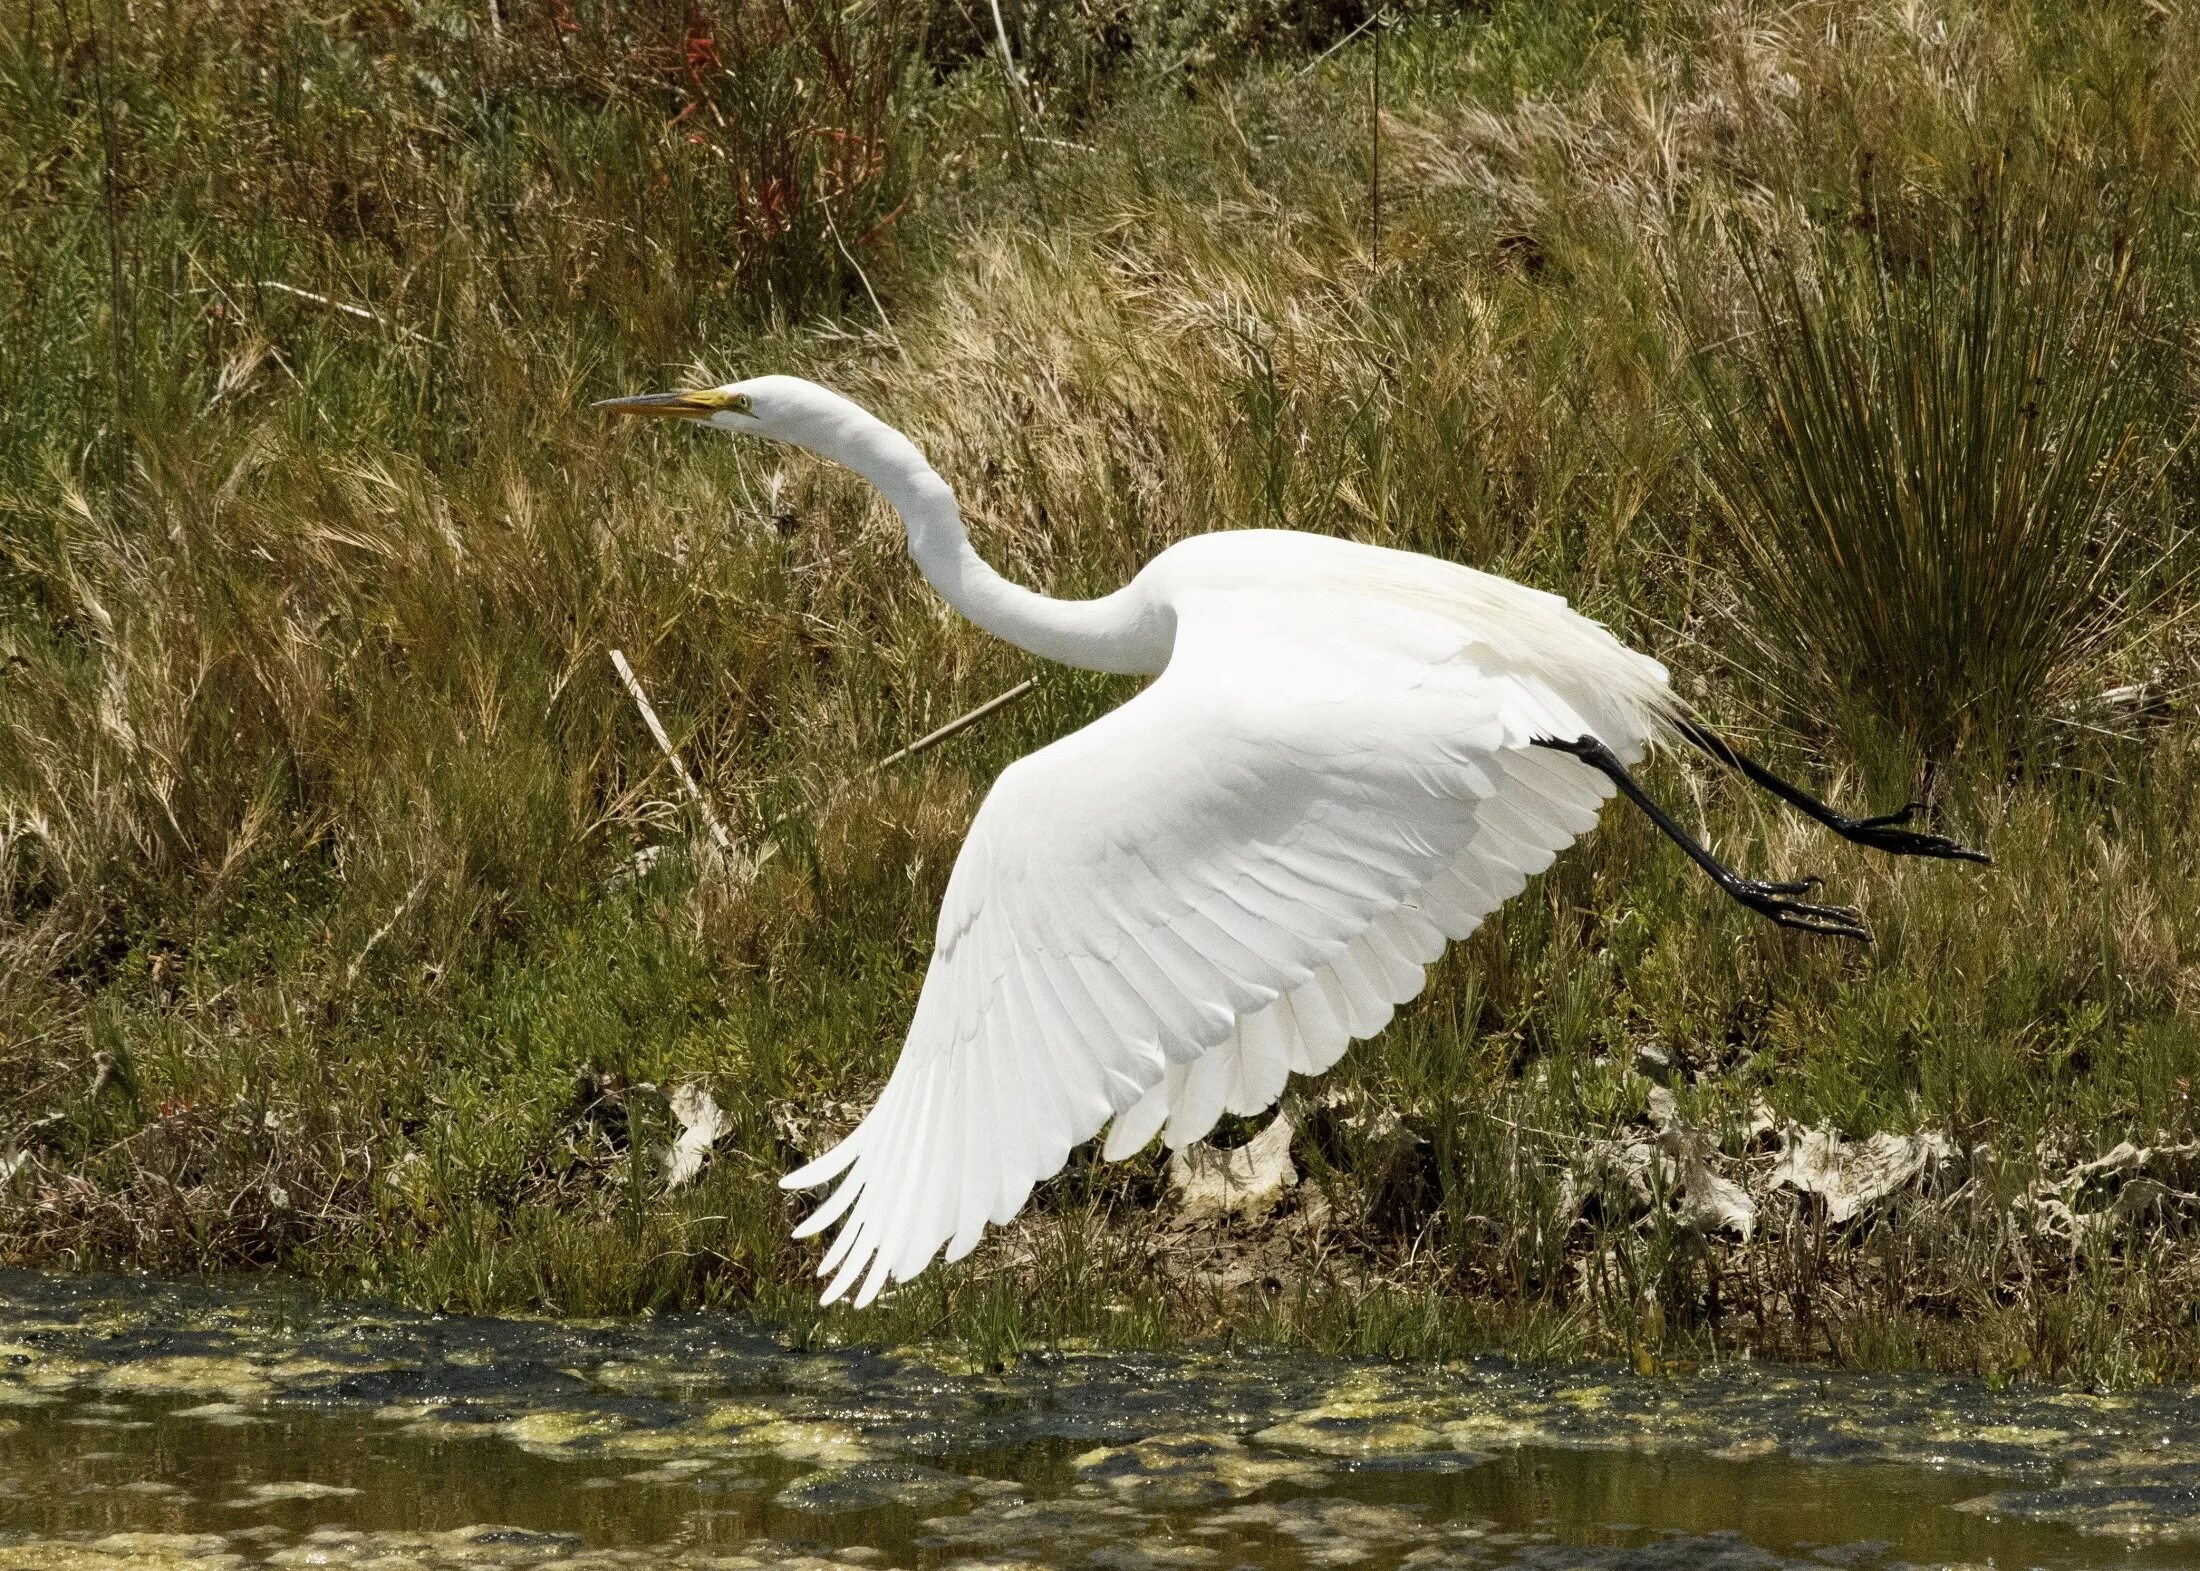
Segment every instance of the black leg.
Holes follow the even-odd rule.
[[[1815,877],[1783,883],[1744,879],[1723,865],[1648,796],[1617,757],[1598,739],[1587,735],[1573,741],[1536,737],[1533,744],[1573,755],[1604,774],[1731,897],[1778,925],[1797,930],[1870,942],[1870,934],[1855,908],[1813,904],[1793,898],[1819,885]]]
[[[1693,745],[1851,842],[1893,854],[1965,860],[1991,866],[1991,857],[1938,834],[1915,831],[1904,827],[1924,805],[1913,802],[1896,812],[1861,819],[1846,817],[1750,759],[1714,733],[1692,721],[1681,720],[1678,729]]]

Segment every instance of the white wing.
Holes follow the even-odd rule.
[[[1609,784],[1575,759],[1528,745],[1535,735],[1579,736],[1593,729],[1545,683],[1503,670],[1441,617],[1353,596],[1240,589],[1180,596],[1175,649],[1165,673],[1130,703],[1009,767],[982,805],[948,884],[932,961],[900,1060],[872,1112],[842,1144],[782,1182],[796,1188],[847,1176],[796,1236],[843,1224],[821,1266],[830,1303],[858,1285],[857,1305],[922,1270],[944,1245],[958,1259],[1117,1114],[1111,1156],[1139,1146],[1167,1118],[1173,1144],[1203,1135],[1223,1109],[1253,1113],[1276,1098],[1288,1072],[1318,1073],[1420,989],[1424,966],[1593,823]],[[1606,737],[1623,756],[1640,752],[1644,737]]]
[[[1419,995],[1427,965],[1439,957],[1447,941],[1464,938],[1593,824],[1614,788],[1604,776],[1564,754],[1518,746],[1501,749],[1490,761],[1498,788],[1474,804],[1476,827],[1464,850],[1400,906],[1374,919],[1337,960],[1319,968],[1311,979],[1240,1022],[1231,1035],[1190,1063],[1173,1062],[1137,1105],[1114,1119],[1103,1154],[1110,1161],[1132,1156],[1160,1131],[1171,1150],[1205,1138],[1224,1112],[1250,1117],[1278,1100],[1291,1073],[1318,1075],[1338,1062],[1351,1040],[1372,1038],[1387,1025],[1396,1007]]]

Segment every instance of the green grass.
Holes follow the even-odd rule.
[[[1424,999],[1307,1093],[1297,1158],[1330,1211],[1318,1237],[1279,1230],[1242,1288],[1202,1280],[1167,1227],[1162,1163],[1076,1160],[1015,1229],[864,1316],[822,1312],[776,1174],[865,1106],[898,1049],[962,827],[1003,764],[1120,701],[1130,684],[1063,672],[985,726],[883,774],[868,765],[1034,669],[941,611],[862,484],[802,458],[671,432],[606,431],[586,401],[685,380],[791,369],[836,382],[914,433],[961,494],[981,547],[1009,573],[1064,594],[1112,588],[1169,541],[1214,526],[1283,524],[1428,550],[1558,588],[1674,664],[1683,691],[1779,766],[1863,807],[1918,792],[1919,750],[1782,704],[1745,605],[1750,514],[1714,505],[1690,358],[1753,299],[1730,244],[1771,212],[1801,234],[1847,224],[1867,154],[1880,192],[1948,199],[1994,148],[2043,142],[2151,193],[2149,431],[2166,452],[2189,421],[2200,32],[2190,18],[2131,9],[1527,5],[1413,15],[1385,37],[1380,255],[1369,234],[1369,39],[1322,9],[1127,7],[1115,32],[1007,13],[1034,101],[1011,103],[987,25],[941,9],[847,40],[825,11],[713,8],[661,38],[578,1],[413,11],[179,7],[148,22],[0,0],[0,399],[0,1150],[33,1158],[0,1193],[0,1254],[52,1264],[287,1270],[439,1306],[588,1315],[697,1303],[762,1315],[801,1339],[947,1338],[987,1361],[1068,1337],[1142,1343],[1219,1334],[1415,1356],[1497,1344],[1548,1357],[1631,1349],[1650,1364],[1740,1351],[2127,1383],[2200,1371],[2197,1219],[2174,1203],[2081,1250],[2038,1221],[2030,1186],[2114,1145],[2200,1139],[2200,771],[2182,590],[2192,457],[2116,500],[2128,552],[2113,636],[2084,642],[2019,765],[1960,759],[1931,783],[1951,829],[1996,854],[1994,870],[1875,860],[1811,833],[1726,781],[1659,764],[1652,785],[1750,871],[1821,873],[1879,932],[1869,952],[1776,933],[1717,894],[1637,817],[1619,813],[1436,968]],[[1751,1103],[1848,1132],[1944,1130],[1975,1157],[1958,1191],[1832,1230],[1790,1204],[1742,1246],[1607,1196],[1590,1220],[1560,1215],[1561,1178],[1588,1142],[1641,1127],[1646,1046],[1677,1065],[1679,1109],[1742,1160]],[[774,853],[751,882],[713,875],[688,811],[608,663],[623,649],[734,833]],[[639,1086],[705,1081],[735,1126],[696,1188],[666,1196],[647,1157],[665,1116]]]

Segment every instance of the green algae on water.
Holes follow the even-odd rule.
[[[2106,1396],[1745,1365],[1662,1380],[1608,1368],[1538,1369],[1496,1358],[1410,1368],[1264,1351],[1030,1353],[1005,1370],[961,1371],[914,1350],[799,1352],[739,1322],[700,1316],[586,1324],[447,1318],[297,1301],[261,1321],[244,1292],[10,1275],[0,1282],[0,1337],[27,1350],[0,1368],[0,1561],[26,1571],[169,1571],[266,1565],[396,1571],[655,1566],[703,1571],[830,1566],[1260,1567],[1533,1567],[1537,1571],[1979,1565],[2179,1567],[2200,1559],[2200,1403],[2174,1389]]]

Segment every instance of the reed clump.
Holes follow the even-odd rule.
[[[1712,479],[1748,568],[1747,623],[1799,711],[1885,725],[1938,758],[1976,734],[2008,742],[2038,738],[2045,715],[2071,701],[2102,646],[2131,625],[2134,550],[2134,492],[2160,473],[2176,412],[2162,409],[2153,372],[2160,349],[2132,252],[2135,213],[2096,218],[2072,171],[2030,176],[1997,167],[1979,172],[1968,192],[1926,198],[1922,211],[1886,213],[1866,191],[1854,227],[1818,227],[1794,247],[1746,239],[1741,262],[1751,314],[1705,362],[1739,371],[1706,398]]]

